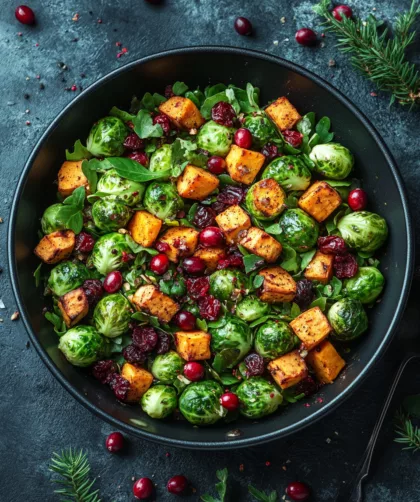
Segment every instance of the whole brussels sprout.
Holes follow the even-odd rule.
[[[280,321],[269,320],[258,328],[255,339],[255,349],[258,354],[265,358],[273,359],[293,350],[296,344],[294,333],[286,322]]]
[[[356,275],[349,279],[345,280],[344,285],[347,296],[351,298],[359,301],[364,304],[369,304],[375,301],[376,299],[381,293],[383,289],[385,281],[384,277],[380,271],[375,267],[368,266],[366,267],[360,267]]]
[[[247,322],[250,322],[260,318],[261,317],[268,314],[270,310],[270,304],[263,302],[257,297],[252,295],[246,297],[236,305],[236,315],[241,319]]]
[[[319,226],[316,221],[301,209],[288,209],[280,216],[279,223],[281,230],[281,234],[279,235],[279,239],[282,244],[290,246],[298,252],[303,252],[307,251],[315,246],[318,238],[319,230]]]
[[[354,158],[350,151],[345,147],[337,143],[327,143],[314,146],[309,156],[311,160],[315,163],[314,171],[315,171],[330,179],[337,180],[344,180],[350,173],[354,164]]]
[[[242,127],[247,128],[252,133],[253,141],[253,146],[256,148],[260,148],[271,139],[276,138],[280,138],[276,130],[273,125],[264,112],[260,111],[258,112],[254,112],[246,116],[243,123],[242,122]]]
[[[246,289],[246,276],[241,272],[237,270],[227,269],[222,269],[211,274],[210,279],[210,294],[220,300],[234,300],[238,295],[240,291]]]
[[[131,317],[131,307],[130,303],[123,295],[116,293],[103,297],[97,304],[94,310],[93,317],[94,324],[98,332],[109,338],[114,338],[122,335],[127,331]]]
[[[229,151],[232,143],[233,135],[233,130],[217,123],[213,121],[209,121],[202,126],[197,136],[197,145],[198,147],[207,151],[212,155],[216,155],[225,157]]]
[[[153,182],[147,187],[143,202],[146,210],[157,217],[163,220],[168,219],[172,219],[176,216],[177,212],[183,209],[184,203],[182,199],[179,195],[175,186],[168,182]]]
[[[274,219],[282,213],[285,208],[284,202],[286,198],[286,195],[283,189],[273,178],[262,180],[252,185],[249,189],[246,195],[245,202],[249,213],[259,219],[265,221],[269,221]]]
[[[226,415],[227,410],[221,406],[219,401],[223,391],[222,387],[214,381],[210,380],[189,384],[182,393],[179,400],[179,409],[183,416],[193,425],[209,425],[213,424]]]
[[[60,217],[59,212],[64,205],[60,203],[57,203],[50,206],[45,210],[41,219],[41,224],[42,230],[44,234],[49,234],[53,232],[66,229],[65,223]]]
[[[120,177],[117,173],[115,169],[111,169],[106,171],[97,184],[97,192],[105,193],[108,200],[115,200],[129,206],[134,206],[140,203],[145,189],[141,183],[136,182]]]
[[[284,190],[289,191],[299,191],[306,190],[309,186],[311,182],[311,172],[300,157],[292,156],[284,156],[275,159],[266,167],[262,174],[262,179],[273,178],[281,185]]]
[[[151,417],[157,419],[163,419],[170,415],[177,408],[177,392],[173,387],[166,385],[156,385],[148,389],[149,390],[141,397],[141,406],[144,412]]]
[[[149,170],[152,172],[156,172],[165,171],[171,169],[172,165],[172,149],[170,144],[164,144],[158,149],[153,153],[150,159]],[[163,180],[168,180],[169,176],[164,178],[160,178]]]
[[[328,319],[334,331],[331,335],[334,339],[341,341],[349,341],[358,337],[368,329],[368,318],[361,301],[349,298],[345,298],[333,304],[327,314]]]
[[[283,401],[283,397],[276,387],[261,377],[251,377],[240,384],[236,392],[241,404],[240,413],[246,417],[252,419],[259,419],[276,411],[278,407]]]
[[[87,150],[96,157],[122,156],[124,150],[124,146],[123,144],[128,134],[127,128],[122,120],[116,117],[109,116],[101,119],[92,127],[87,140]]]
[[[95,202],[92,207],[92,216],[95,226],[102,231],[111,232],[124,227],[128,222],[130,218],[130,211],[126,205],[117,201],[106,198],[102,198]]]
[[[163,384],[170,384],[174,382],[179,374],[181,374],[183,369],[184,364],[184,360],[179,356],[177,352],[173,351],[168,352],[157,356],[153,362],[151,370],[153,376]]]
[[[89,366],[101,357],[104,347],[104,340],[98,332],[91,326],[79,325],[68,330],[60,339],[58,347],[70,363],[75,366],[84,367]]]
[[[388,235],[388,227],[385,219],[377,214],[366,211],[356,211],[345,216],[339,221],[337,226],[344,240],[349,247],[359,251],[370,253],[374,252],[383,245]]]
[[[249,327],[245,322],[237,317],[229,317],[226,323],[220,327],[216,328],[211,328],[209,331],[212,336],[211,343],[211,348],[212,352],[219,352],[224,349],[236,349],[239,351],[236,359],[229,367],[235,366],[250,350],[252,346],[253,340],[251,329]]]
[[[114,270],[121,268],[124,264],[124,254],[130,254],[131,250],[124,235],[117,233],[110,233],[100,237],[95,244],[91,256],[92,265],[103,275],[105,275]]]
[[[85,280],[89,279],[89,272],[85,266],[85,265],[79,262],[64,261],[55,266],[51,271],[48,281],[48,286],[56,296],[62,296],[82,285]]]

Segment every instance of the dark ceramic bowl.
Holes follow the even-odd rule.
[[[299,430],[324,416],[344,401],[362,380],[387,347],[403,312],[409,290],[413,259],[412,233],[406,197],[395,162],[383,141],[365,116],[339,92],[322,79],[287,61],[265,54],[240,49],[213,47],[197,47],[170,51],[136,61],[104,77],[82,93],[64,109],[41,138],[25,166],[17,188],[13,204],[9,230],[9,252],[11,276],[21,315],[33,343],[46,365],[65,388],[91,411],[121,429],[147,439],[184,447],[213,449],[242,447],[276,439]],[[382,300],[370,313],[370,330],[354,347],[348,358],[348,365],[342,376],[333,385],[325,386],[322,392],[323,402],[312,406],[292,405],[258,422],[242,420],[233,424],[221,424],[208,428],[195,428],[185,421],[157,421],[146,416],[139,407],[123,406],[117,402],[110,390],[67,362],[57,349],[57,337],[42,313],[44,301],[40,290],[35,288],[33,273],[38,263],[33,253],[38,237],[39,219],[45,207],[55,200],[55,180],[66,149],[79,138],[86,139],[92,123],[109,112],[111,106],[128,107],[133,95],[141,96],[146,91],[162,91],[167,84],[178,80],[185,81],[191,88],[219,82],[241,85],[251,82],[262,89],[262,103],[286,94],[300,112],[316,111],[318,117],[330,116],[338,142],[343,142],[355,154],[357,171],[369,196],[369,208],[382,214],[389,224],[390,236],[381,260],[381,268],[386,276],[387,284]],[[233,437],[229,433],[234,428],[240,429],[242,435]]]

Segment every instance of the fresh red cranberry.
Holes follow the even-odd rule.
[[[303,279],[296,282],[296,295],[294,301],[302,310],[306,310],[309,306],[313,300],[314,296],[313,287],[312,281],[307,279]]]
[[[133,253],[128,253],[124,251],[122,251],[121,261],[125,263],[126,263],[135,259],[135,255],[131,254]]]
[[[122,350],[122,354],[125,360],[130,363],[135,363],[142,364],[145,362],[146,358],[146,354],[137,346],[133,344],[129,344]]]
[[[332,236],[320,237],[318,239],[317,244],[320,251],[325,254],[329,254],[340,255],[348,253],[347,247],[344,240],[340,237],[331,235]]]
[[[129,381],[117,373],[113,373],[115,374],[110,375],[108,379],[109,384],[114,393],[115,397],[121,401],[125,401],[127,397],[128,392],[130,388],[130,384]]]
[[[196,300],[206,295],[210,288],[209,281],[208,277],[202,277],[198,278],[188,278],[186,281],[187,290],[190,297]]]
[[[352,18],[352,10],[349,6],[345,5],[340,5],[335,7],[332,11],[333,16],[336,20],[341,21],[343,15],[348,18]]]
[[[188,257],[190,258],[185,258],[182,264],[182,268],[186,271],[185,272],[191,275],[199,275],[203,274],[206,268],[206,263],[201,258],[197,257]]]
[[[213,106],[211,112],[212,120],[217,123],[223,125],[227,127],[232,127],[236,118],[236,113],[232,105],[226,102],[220,101]]]
[[[81,232],[76,236],[75,243],[75,249],[80,252],[83,253],[87,253],[91,252],[94,246],[95,242],[95,240],[89,233],[85,232]]]
[[[169,260],[166,254],[158,254],[151,259],[150,266],[151,270],[155,273],[159,275],[162,275],[168,270],[169,266]]]
[[[296,32],[295,37],[296,41],[301,45],[306,46],[311,46],[315,45],[317,41],[317,37],[314,31],[308,28],[303,28],[301,29],[300,29]]]
[[[165,253],[169,251],[170,249],[170,247],[168,243],[164,242],[157,242],[155,246],[157,250],[161,253]]]
[[[310,491],[308,486],[301,482],[290,482],[286,489],[286,494],[294,501],[304,501],[308,499],[310,495]]]
[[[199,235],[199,243],[205,247],[212,247],[223,246],[224,242],[224,237],[222,231],[217,227],[211,226],[202,230]]]
[[[165,88],[164,92],[164,96],[168,99],[176,95],[173,92],[172,85],[167,85]]]
[[[102,297],[104,292],[101,280],[89,279],[84,282],[82,287],[87,297],[88,302],[90,306],[96,305]]]
[[[249,129],[244,128],[240,128],[235,132],[234,137],[235,144],[240,147],[245,149],[249,149],[251,147],[253,139],[252,135]]]
[[[271,143],[267,143],[262,147],[261,152],[266,158],[269,161],[282,155],[277,146]]]
[[[368,200],[366,192],[362,189],[358,188],[351,191],[348,196],[348,203],[350,207],[353,211],[360,211],[365,209],[367,205]]]
[[[169,479],[167,483],[167,488],[168,492],[172,494],[179,495],[184,494],[188,486],[188,481],[186,477],[182,475],[176,475]]]
[[[111,453],[115,453],[121,450],[124,446],[124,436],[119,432],[114,432],[110,434],[109,434],[107,438],[106,439],[106,443],[105,443],[107,450],[111,452]]]
[[[213,156],[208,159],[207,163],[207,167],[210,172],[215,175],[219,175],[225,172],[226,170],[226,163],[224,159],[222,157],[218,156]]]
[[[212,296],[213,295],[208,295],[198,300],[198,304],[200,312],[201,317],[206,320],[213,321],[217,320],[220,315],[221,309],[221,305],[220,301]]]
[[[193,224],[197,227],[201,229],[215,224],[216,223],[215,219],[216,213],[212,208],[201,205],[199,205],[195,213],[193,220]]]
[[[102,360],[95,363],[92,367],[92,375],[103,384],[108,383],[111,376],[117,373],[118,367],[115,361],[111,360]]]
[[[143,140],[135,133],[130,133],[127,137],[124,142],[124,146],[126,149],[134,151],[135,150],[139,150],[143,149],[145,145]]]
[[[153,327],[147,326],[136,326],[132,333],[132,340],[134,345],[138,347],[141,351],[145,353],[150,352],[155,348],[158,342],[159,338],[158,334]]]
[[[167,136],[170,134],[171,130],[171,124],[170,120],[168,116],[162,113],[157,115],[153,118],[153,124],[158,124],[162,127],[163,133]]]
[[[334,273],[338,279],[350,278],[356,275],[358,271],[358,265],[356,259],[352,254],[349,253],[344,255],[336,255],[334,259],[334,263],[333,265],[334,269]]]
[[[145,167],[148,165],[149,161],[148,157],[146,153],[141,151],[134,151],[128,155],[128,159],[129,158],[139,163]]]
[[[234,27],[238,34],[245,36],[247,36],[251,34],[253,28],[251,23],[247,18],[243,17],[240,17],[236,18],[234,23]]]
[[[103,285],[103,287],[107,293],[115,293],[120,290],[121,287],[123,283],[123,277],[120,271],[113,271],[109,273],[108,273],[104,280]]]
[[[23,24],[27,25],[31,25],[35,23],[35,15],[33,10],[29,7],[25,5],[20,5],[22,6],[18,6],[15,10],[15,16],[18,21]]]
[[[196,325],[196,318],[191,312],[187,311],[181,311],[176,314],[175,318],[175,322],[179,327],[181,329],[185,331],[190,331],[195,329]]]
[[[302,380],[296,385],[295,390],[296,395],[302,394],[302,392],[305,396],[309,396],[312,395],[318,391],[320,387],[320,384],[315,381],[311,376],[309,376]]]
[[[183,372],[186,378],[193,382],[199,381],[203,379],[205,375],[205,370],[202,364],[201,364],[197,362],[189,362],[184,365]]]
[[[220,403],[223,407],[229,411],[235,411],[239,406],[239,399],[237,395],[232,392],[225,392],[220,398]]]
[[[264,361],[262,357],[258,354],[254,353],[250,353],[245,359],[244,361],[247,369],[247,376],[258,376],[263,374],[264,372]]]
[[[297,148],[301,145],[303,138],[303,134],[297,131],[291,130],[286,130],[282,132],[282,134],[287,143],[291,145],[292,147]]]
[[[153,495],[154,491],[154,487],[153,483],[150,479],[145,477],[146,478],[141,478],[136,481],[133,486],[133,491],[134,497],[141,500],[145,500],[149,498]]]
[[[159,332],[158,335],[158,341],[155,348],[156,349],[156,353],[159,355],[167,353],[170,349],[170,336],[163,332]]]

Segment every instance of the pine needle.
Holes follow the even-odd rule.
[[[420,430],[418,427],[414,426],[409,416],[401,409],[396,412],[395,418],[395,431],[398,437],[394,439],[395,442],[404,445],[403,450],[410,450],[414,452],[420,450]]]

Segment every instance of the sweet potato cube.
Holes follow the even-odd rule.
[[[144,247],[151,247],[154,243],[162,227],[162,222],[160,219],[146,211],[142,210],[143,211],[136,211],[130,221],[127,227],[134,241]]]
[[[200,200],[204,199],[219,186],[219,179],[209,172],[201,168],[188,164],[179,178],[177,182],[177,188],[179,195],[187,199]]]
[[[265,109],[265,112],[276,125],[282,131],[293,128],[296,123],[301,119],[301,116],[296,109],[290,102],[286,97],[280,97]]]
[[[282,246],[276,239],[264,231],[256,227],[251,227],[251,228],[241,233],[241,238],[239,242],[242,246],[252,253],[263,258],[266,262],[271,263],[275,262],[281,254]]]
[[[175,96],[170,98],[159,106],[160,111],[168,116],[173,123],[179,128],[186,130],[200,127],[204,124],[205,120],[196,106],[190,99],[179,96]]]
[[[69,328],[77,323],[88,314],[89,309],[89,305],[86,293],[82,287],[80,287],[63,295],[58,301],[58,306],[62,314],[63,319],[67,327]]]
[[[252,198],[255,209],[258,212],[264,217],[268,218],[278,216],[283,209],[286,195],[282,187],[274,179],[268,178],[259,181],[252,186]]]
[[[345,365],[345,362],[338,353],[332,344],[327,339],[310,351],[307,357],[307,361],[313,369],[318,380],[324,383],[332,383],[338,375]]]
[[[170,248],[166,253],[170,261],[177,263],[181,258],[191,256],[196,249],[198,242],[198,238],[199,232],[192,228],[180,226],[168,229],[158,241],[168,244]]]
[[[71,254],[75,245],[75,233],[71,230],[60,230],[44,236],[36,247],[34,253],[43,261],[48,264],[55,264],[68,258]]]
[[[238,241],[240,232],[251,227],[251,221],[249,216],[239,205],[234,205],[229,207],[215,218],[218,225],[223,232],[228,243],[235,243]]]
[[[263,301],[269,303],[273,303],[292,302],[296,294],[296,283],[289,273],[280,267],[278,266],[262,269],[258,274],[265,278],[264,279],[259,297]]]
[[[210,273],[216,270],[219,260],[225,257],[225,250],[222,248],[200,248],[194,253],[193,257],[198,257],[204,261],[206,265],[206,273]]]
[[[265,156],[260,153],[242,148],[233,144],[226,158],[227,171],[232,179],[238,182],[248,185],[252,184],[258,173],[262,167],[265,161]]]
[[[304,360],[300,355],[298,350],[294,350],[272,361],[268,365],[268,369],[276,383],[283,389],[293,386],[303,379],[308,375],[308,370]]]
[[[323,284],[327,284],[331,280],[333,273],[333,269],[334,255],[330,255],[317,251],[315,255],[307,267],[305,271],[305,277],[310,280],[314,280],[318,281]]]
[[[304,349],[311,350],[325,339],[332,330],[328,320],[319,307],[314,307],[302,313],[292,321],[290,322],[290,326],[301,341]]]
[[[129,363],[125,363],[122,367],[121,372],[121,376],[125,378],[130,384],[126,399],[127,402],[138,402],[140,399],[147,391],[150,387],[153,381],[153,375],[148,371],[143,368],[137,367]]]
[[[317,181],[310,186],[300,198],[298,202],[299,207],[309,214],[319,222],[322,222],[330,216],[336,208],[338,208],[341,204],[342,200],[338,192],[325,181]]]
[[[75,189],[79,187],[84,186],[88,191],[88,181],[86,177],[82,171],[82,166],[83,160],[78,161],[65,161],[62,165],[58,173],[58,191],[62,197],[66,197],[70,196]]]
[[[210,359],[211,355],[210,347],[211,335],[201,330],[196,331],[180,332],[175,332],[175,339],[176,349],[179,355],[186,361],[203,360]]]
[[[179,309],[179,305],[172,298],[158,290],[157,286],[151,285],[144,285],[137,289],[131,300],[137,310],[142,311],[152,316],[156,316],[162,323],[168,323],[177,312]]]

